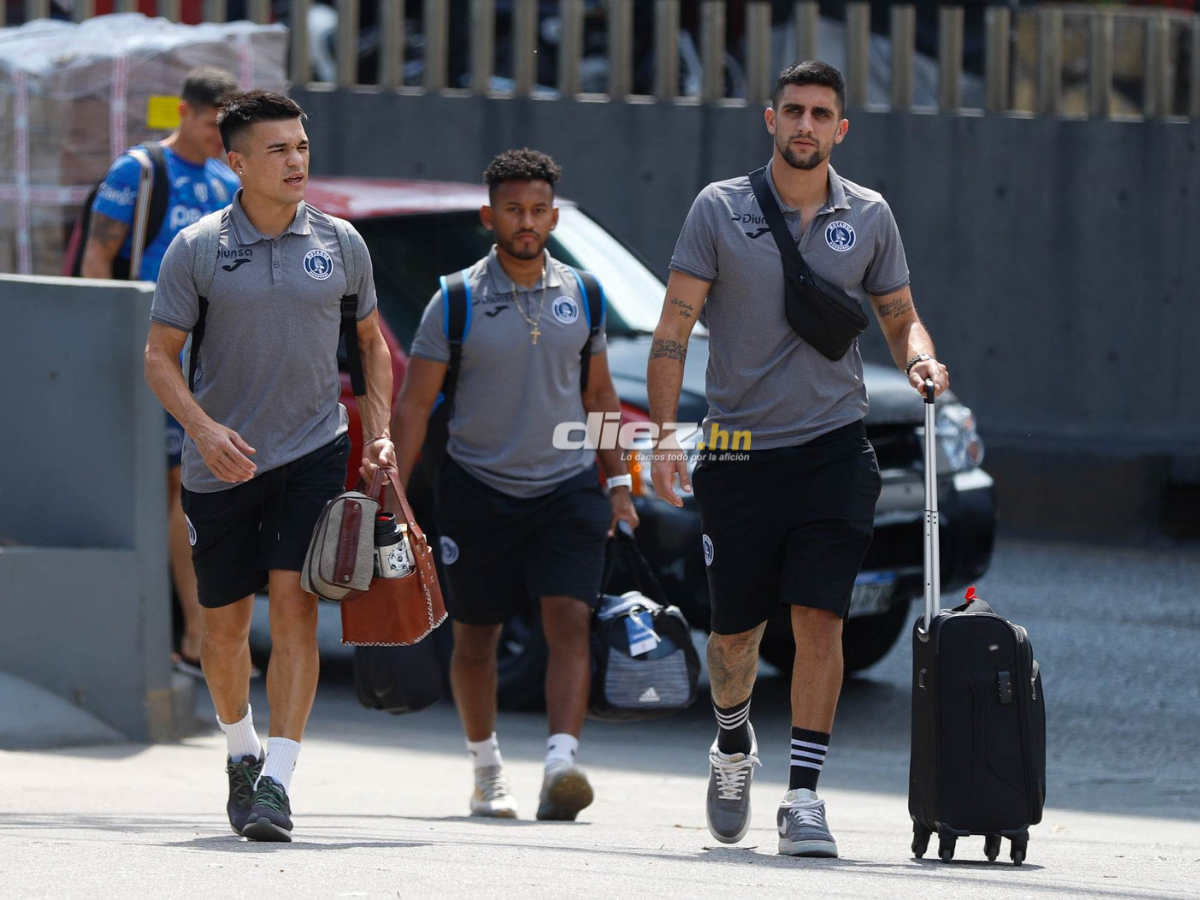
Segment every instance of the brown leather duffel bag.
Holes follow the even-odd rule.
[[[373,578],[368,589],[357,596],[341,601],[343,644],[358,646],[405,646],[417,643],[430,634],[447,616],[432,551],[424,533],[416,522],[395,469],[376,471],[368,496],[377,499],[388,481],[396,495],[402,520],[401,528],[406,534],[415,564],[413,574],[398,578]]]

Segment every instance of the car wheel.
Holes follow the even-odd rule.
[[[862,671],[887,655],[908,623],[908,617],[911,600],[904,599],[896,603],[884,614],[852,618],[846,622],[843,634],[844,671],[849,672]],[[760,645],[760,654],[762,658],[785,673],[789,673],[793,667],[795,648],[789,617],[780,616],[769,620]]]
[[[540,623],[540,617],[535,613],[524,613],[508,619],[503,628],[498,647],[498,685],[497,696],[499,708],[510,711],[534,711],[543,709],[545,705],[544,685],[548,651]]]

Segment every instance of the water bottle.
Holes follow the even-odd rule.
[[[381,578],[402,578],[411,575],[415,570],[415,561],[407,533],[407,524],[397,522],[394,512],[384,512],[377,515],[375,525],[375,551],[374,576]]]

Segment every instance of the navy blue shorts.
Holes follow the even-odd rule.
[[[611,505],[600,486],[597,465],[567,480],[545,496],[517,499],[482,483],[447,456],[439,471],[435,489],[435,513],[439,531],[448,612],[454,620],[470,625],[496,625],[525,610],[530,598],[565,595],[594,605],[598,600],[603,574],[607,530],[611,519]]]
[[[782,606],[796,605],[825,610],[846,617],[855,581],[872,539],[875,507],[882,485],[876,457],[860,420],[798,446],[745,452],[749,460],[718,459],[702,456],[693,474],[693,488],[702,519],[704,552],[711,599],[711,631],[720,634],[738,634],[752,630]]]

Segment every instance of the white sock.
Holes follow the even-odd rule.
[[[228,755],[235,762],[246,756],[261,758],[262,754],[262,745],[253,725],[251,708],[247,704],[247,713],[240,721],[229,724],[221,722],[218,716],[218,725],[226,737]]]
[[[497,735],[494,731],[489,737],[481,741],[466,741],[468,751],[472,758],[473,764],[475,769],[487,767],[499,767],[503,765],[503,760],[499,749]]]
[[[267,757],[260,777],[271,777],[280,783],[285,791],[290,791],[290,783],[300,750],[301,743],[284,738],[273,736],[269,738]]]
[[[574,765],[579,745],[579,739],[567,733],[559,733],[550,736],[547,742],[546,766],[548,766],[553,762],[561,760]]]

